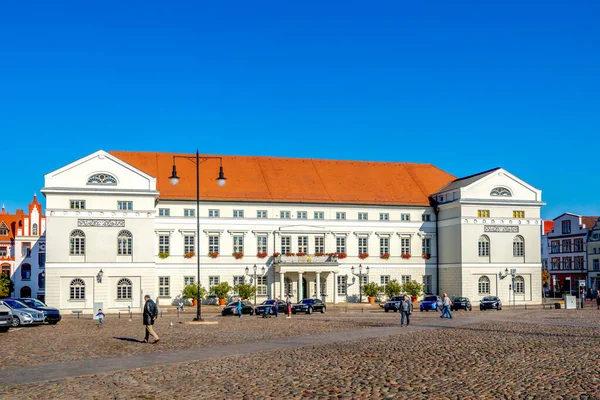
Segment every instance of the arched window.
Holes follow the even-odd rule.
[[[70,255],[85,255],[85,235],[83,231],[79,230],[73,230],[70,235]]]
[[[70,287],[70,299],[73,300],[84,300],[85,298],[85,284],[83,280],[79,278],[78,278],[71,280]]]
[[[118,255],[132,255],[132,236],[131,231],[123,230],[118,233]]]
[[[117,299],[120,300],[131,300],[132,298],[132,284],[131,280],[125,278],[118,280],[117,287]]]
[[[490,196],[494,196],[511,197],[512,195],[511,191],[508,189],[504,187],[496,187],[490,192]]]
[[[23,298],[31,298],[32,292],[31,293],[31,288],[27,286],[25,286],[20,289],[20,297]]]
[[[38,234],[38,224],[36,223],[35,222],[32,226],[32,235],[37,236]]]
[[[490,240],[488,236],[484,235],[483,235],[479,237],[478,246],[478,252],[480,257],[489,257],[490,253]]]
[[[31,278],[31,266],[28,264],[22,264],[21,269],[21,279],[24,280],[30,280]]]
[[[524,255],[524,239],[521,235],[517,236],[513,239],[513,256],[516,257],[523,257]]]
[[[488,277],[487,276],[483,276],[479,278],[478,283],[478,294],[482,295],[486,295],[490,293],[490,281]]]
[[[93,175],[88,178],[87,184],[90,185],[116,185],[117,181],[115,177],[109,174],[102,173],[98,173]]]
[[[293,284],[291,278],[287,277],[283,280],[285,281],[285,285],[284,289],[285,291],[285,295],[292,297],[293,293]]]
[[[5,274],[9,276],[10,278],[11,272],[11,265],[9,264],[2,264],[1,267],[1,274]]]
[[[523,277],[521,276],[516,276],[514,282],[514,289],[515,293],[520,294],[524,294],[525,292],[525,282]]]

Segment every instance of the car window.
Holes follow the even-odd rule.
[[[301,302],[301,303],[306,304],[312,304],[312,300],[310,299],[303,299]]]
[[[14,309],[20,309],[27,308],[27,306],[17,301],[11,300],[4,300],[7,305]]]
[[[493,301],[496,300],[492,297],[485,297],[484,296],[483,301]]]
[[[462,297],[457,297],[459,298],[455,298],[455,301],[462,302],[467,301],[467,299]]]
[[[35,300],[29,300],[31,304],[32,302],[35,307],[45,307],[47,306],[43,303],[39,301],[34,299]]]
[[[424,301],[437,301],[437,297],[435,296],[426,296],[424,299]]]
[[[232,302],[227,305],[228,306],[237,306],[238,302],[236,301],[237,302]]]

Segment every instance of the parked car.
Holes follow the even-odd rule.
[[[13,315],[11,309],[7,306],[4,305],[0,303],[0,332],[7,332],[12,324],[13,322]]]
[[[441,298],[438,296],[433,295],[431,296],[425,296],[423,300],[420,305],[420,312],[432,310],[436,311],[440,309],[441,305]]]
[[[385,312],[389,312],[391,310],[395,312],[399,310],[400,306],[400,304],[403,300],[404,295],[400,295],[398,296],[392,296],[384,305],[384,310]]]
[[[222,316],[231,315],[238,315],[237,313],[237,309],[238,301],[233,301],[235,302],[231,302],[224,307],[221,312]],[[254,313],[254,309],[252,305],[249,301],[242,301],[242,315],[245,314],[253,315]]]
[[[498,297],[494,296],[487,296],[482,299],[480,303],[480,311],[482,311],[488,309],[492,309],[501,310],[502,308],[502,303],[501,301]]]
[[[472,306],[470,301],[469,298],[463,297],[454,297],[451,306],[451,310],[455,311],[461,309],[472,311]]]
[[[29,325],[44,324],[45,317],[43,313],[28,307],[24,304],[16,300],[12,299],[2,299],[0,303],[3,304],[11,309],[13,315],[12,326],[17,327],[21,325]]]
[[[293,314],[297,313],[302,312],[309,314],[311,314],[315,311],[319,311],[322,313],[326,313],[326,306],[324,302],[319,299],[303,299],[298,303],[293,305],[291,310]]]
[[[52,325],[58,323],[61,319],[60,311],[58,309],[49,307],[45,304],[39,300],[31,298],[20,298],[16,299],[29,307],[35,310],[43,312],[45,316],[45,321]]]
[[[270,307],[270,314],[274,314],[273,304],[275,303],[275,300],[265,300],[259,305],[255,307],[255,314],[257,315],[263,315],[267,307]],[[281,313],[287,313],[287,307],[285,301],[278,301],[278,312]]]

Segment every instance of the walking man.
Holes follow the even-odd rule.
[[[279,298],[275,297],[274,302],[274,314],[277,319],[278,316],[278,310],[279,304],[278,299]]]
[[[400,306],[401,316],[401,327],[405,326],[404,325],[405,317],[406,319],[406,326],[408,327],[410,324],[410,316],[412,313],[413,308],[412,303],[413,302],[409,301],[407,295],[404,295],[403,300]]]
[[[287,297],[286,295],[287,316],[288,315],[286,318],[291,318],[291,313],[292,303],[288,295]]]
[[[450,305],[451,303],[449,298],[446,293],[443,294],[442,313],[441,318],[452,318],[452,315],[450,311]]]
[[[597,309],[600,310],[600,291],[599,289],[596,293],[596,299]]]
[[[237,306],[237,310],[239,318],[243,317],[242,316],[242,310],[243,306],[242,301],[239,297],[238,299]]]
[[[144,298],[146,302],[144,306],[143,318],[143,322],[146,328],[145,337],[144,343],[148,343],[149,338],[150,334],[154,339],[153,345],[154,344],[158,343],[160,339],[153,329],[153,324],[157,317],[158,313],[158,309],[155,303],[151,299],[149,295],[146,295]]]

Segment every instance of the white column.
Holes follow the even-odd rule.
[[[299,303],[302,299],[302,272],[298,272],[298,285],[297,296],[297,300]]]
[[[285,294],[286,296],[285,289],[285,275],[284,273],[280,273],[280,300],[285,299]]]
[[[317,299],[319,299],[321,298],[320,287],[320,272],[316,272],[316,290],[315,294]]]
[[[333,303],[336,304],[338,303],[338,297],[337,278],[337,273],[334,272],[333,275]]]

